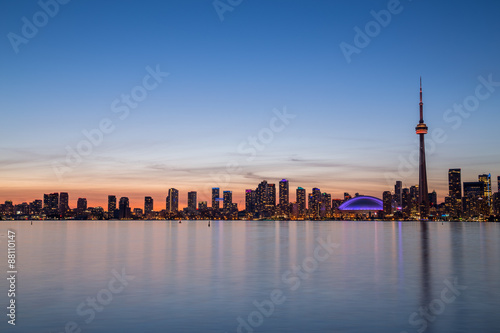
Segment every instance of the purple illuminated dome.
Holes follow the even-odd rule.
[[[339,206],[339,210],[344,211],[378,211],[383,210],[383,201],[375,197],[369,196],[358,196],[353,198],[346,201]]]

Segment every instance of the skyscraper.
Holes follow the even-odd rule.
[[[256,192],[250,189],[247,189],[245,192],[245,210],[247,214],[252,214],[255,212],[256,196]]]
[[[49,194],[44,194],[44,205],[43,209],[46,215],[49,217],[55,218],[59,216],[59,193],[51,193]]]
[[[392,195],[390,191],[384,191],[383,194],[383,211],[385,215],[389,215],[392,214]]]
[[[64,217],[69,210],[69,196],[67,192],[62,192],[60,193],[59,202],[59,213]]]
[[[403,206],[402,205],[402,181],[396,181],[395,188],[394,199],[399,207]]]
[[[478,176],[478,180],[484,184],[483,197],[483,198],[487,200],[487,201],[490,206],[491,200],[492,191],[491,186],[491,174],[483,174]]]
[[[192,191],[188,192],[188,209],[194,211],[196,210],[197,196],[197,192],[195,191]]]
[[[179,192],[178,190],[174,188],[170,188],[168,192],[168,195],[166,201],[166,208],[167,212],[172,213],[177,212],[178,210],[178,204]]]
[[[456,199],[460,199],[462,196],[461,172],[461,169],[449,169],[448,175],[449,183],[449,196],[452,198]]]
[[[448,175],[449,185],[449,195],[450,199],[448,200],[449,204],[448,211],[449,209],[449,214],[453,217],[457,217],[461,216],[462,208],[462,192],[461,173],[461,169],[449,169]]]
[[[220,189],[218,188],[212,188],[212,209],[217,210],[219,209],[219,201],[218,201],[220,194]]]
[[[87,199],[85,198],[78,198],[77,203],[77,210],[79,214],[81,214],[87,210]]]
[[[153,210],[154,202],[152,197],[148,196],[145,197],[144,208],[144,213],[147,218],[152,214]]]
[[[130,218],[130,212],[129,201],[128,197],[121,197],[119,201],[119,213],[118,215],[119,219],[126,219]]]
[[[298,207],[298,213],[300,217],[304,217],[305,216],[306,206],[306,192],[304,188],[300,187],[298,187],[296,191],[296,200]]]
[[[112,195],[108,195],[108,215],[110,218],[114,216],[113,215],[116,209],[116,196]]]
[[[232,191],[224,191],[223,194],[223,209],[226,210],[231,210],[232,208]]]
[[[420,219],[427,219],[429,213],[428,190],[426,170],[425,149],[424,135],[427,134],[428,128],[424,122],[423,117],[422,87],[421,78],[420,81],[420,118],[419,123],[416,127],[416,134],[420,136],[419,159],[419,187],[418,206],[420,215]]]
[[[284,179],[282,179],[279,183],[279,202],[280,208],[285,211],[288,207],[289,203],[289,184],[288,180]]]

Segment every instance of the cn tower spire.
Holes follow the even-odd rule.
[[[419,123],[424,123],[423,118],[423,109],[422,92],[422,80],[420,76],[420,104],[419,102],[420,110],[420,119]]]
[[[424,135],[428,133],[428,128],[423,120],[423,113],[422,90],[422,81],[420,76],[420,101],[419,105],[420,109],[420,118],[419,123],[416,127],[416,134],[419,135],[420,142],[419,157],[419,198],[418,196],[419,208],[420,220],[427,220],[429,213],[428,187],[427,180],[426,169],[425,148]]]

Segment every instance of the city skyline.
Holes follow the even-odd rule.
[[[394,9],[387,1],[334,2],[245,2],[224,14],[223,22],[210,2],[152,1],[147,4],[125,3],[117,13],[112,4],[83,3],[71,2],[58,6],[58,11],[25,43],[19,44],[16,53],[8,34],[23,36],[23,24],[43,9],[37,2],[1,4],[2,38],[0,48],[5,60],[0,66],[4,78],[0,83],[0,104],[3,120],[0,126],[0,200],[29,201],[43,193],[69,192],[72,205],[76,197],[87,197],[89,205],[103,204],[108,194],[128,196],[132,205],[145,197],[164,198],[171,187],[185,193],[193,189],[210,204],[209,188],[232,189],[234,202],[244,202],[244,190],[258,180],[286,178],[299,186],[317,187],[337,198],[345,192],[380,196],[400,179],[406,188],[418,183],[418,163],[411,163],[419,143],[412,132],[416,120],[418,78],[422,76],[425,84],[426,122],[432,124],[426,137],[428,190],[436,190],[440,202],[448,194],[447,169],[462,167],[462,178],[475,181],[478,174],[500,175],[500,157],[495,142],[499,142],[500,73],[497,67],[500,48],[494,41],[500,25],[494,14],[500,5],[489,1],[477,3],[458,1],[451,4],[401,1]],[[379,33],[362,31],[373,22],[379,26]],[[346,44],[357,47],[359,51],[346,56]],[[89,154],[74,155],[78,148],[92,150]],[[433,48],[421,48],[417,40],[428,42]],[[92,13],[93,20],[86,20],[82,12]],[[181,195],[179,203],[185,206],[187,196]],[[131,103],[125,95],[137,96]],[[197,189],[198,184],[206,184],[206,189]],[[364,34],[366,46],[361,47]]]
[[[175,211],[195,205],[197,210],[199,204],[203,202],[210,208],[215,207],[222,210],[227,191],[230,195],[231,202],[236,203],[239,210],[244,210],[246,196],[251,189],[245,189],[242,194],[229,188],[212,187],[208,186],[210,193],[205,195],[194,189],[184,192],[179,191],[175,188],[169,188],[163,196],[146,195],[142,197],[132,197],[126,193],[119,195],[115,193],[109,193],[101,199],[90,198],[86,195],[80,196],[68,195],[72,193],[61,191],[49,192],[34,198],[17,202],[15,200],[7,199],[2,201],[12,201],[15,205],[24,202],[29,203],[33,201],[42,199],[44,195],[50,195],[54,193],[63,194],[60,203],[70,208],[76,208],[80,206],[80,200],[85,200],[85,207],[100,207],[108,209],[110,197],[114,197],[114,208],[118,207],[117,200],[122,197],[128,199],[130,208],[146,208],[146,202],[149,202],[150,210],[158,211],[163,210],[171,211],[171,197],[175,199]],[[322,188],[290,185],[290,181],[284,178],[280,180],[262,180],[274,186],[275,200],[276,205],[286,202],[295,203],[301,202],[307,206],[307,194],[319,189],[321,193],[327,193],[331,196],[330,200],[344,200],[346,192],[353,197],[357,194],[364,196],[369,194],[359,191],[354,192],[340,191],[338,195],[327,191]],[[461,177],[463,169],[459,168],[448,169],[447,194],[437,197],[437,204],[446,204],[446,196],[454,200],[462,198],[462,193],[466,192],[465,183],[470,184],[489,181],[489,192],[490,198],[496,192],[500,193],[500,176],[495,177],[490,174],[480,174],[471,179]],[[417,183],[406,186],[401,181],[397,181],[393,189],[389,188],[375,196],[382,200],[384,192],[390,192],[395,202],[401,205],[400,196],[403,190],[412,187],[419,187]],[[297,195],[298,191],[303,192],[302,197],[298,200]],[[486,196],[487,190],[485,185],[484,193]],[[429,190],[429,195],[434,190]],[[282,193],[287,193],[283,198]],[[495,189],[495,179],[497,180]],[[253,188],[255,184],[249,187]],[[192,201],[190,206],[190,197]]]

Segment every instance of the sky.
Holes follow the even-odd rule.
[[[419,78],[423,84],[424,119],[427,125],[427,166],[429,190],[437,190],[439,203],[447,194],[447,169],[462,168],[462,181],[477,181],[478,174],[491,173],[494,191],[500,171],[500,109],[500,26],[498,1],[451,1],[409,0],[373,1],[283,0],[69,1],[63,0],[19,1],[0,1],[0,201],[11,200],[17,203],[42,198],[44,193],[69,192],[71,208],[76,206],[77,197],[86,197],[90,206],[106,206],[107,194],[130,197],[132,207],[143,207],[144,196],[153,196],[156,210],[163,209],[169,187],[179,189],[181,207],[187,203],[187,191],[198,191],[198,201],[210,201],[210,188],[233,191],[234,202],[244,209],[244,189],[255,188],[262,179],[277,184],[283,178],[289,179],[293,202],[296,187],[318,188],[338,199],[346,192],[382,197],[382,191],[393,190],[397,179],[407,188],[418,183],[418,138],[414,131],[419,119]]]

